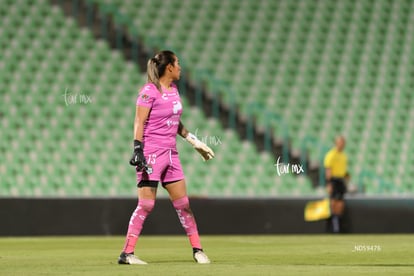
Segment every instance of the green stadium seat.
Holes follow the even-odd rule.
[[[397,164],[408,158],[400,146],[412,140],[414,113],[410,111],[413,105],[411,73],[414,62],[411,27],[413,5],[408,1],[381,1],[374,4],[370,1],[255,1],[244,0],[236,1],[149,1],[92,0],[105,14],[115,14],[117,22],[127,22],[129,31],[139,33],[146,46],[169,47],[178,53],[195,81],[205,81],[208,88],[218,92],[221,100],[227,103],[236,102],[238,111],[245,115],[254,113],[260,128],[265,126],[264,110],[281,114],[288,125],[290,139],[295,150],[300,149],[305,137],[315,137],[319,145],[330,144],[336,133],[344,133],[348,140],[347,149],[352,161],[351,170],[358,171],[362,163],[376,172],[384,162]],[[114,139],[128,145],[131,123],[125,123],[133,117],[134,99],[146,77],[139,74],[134,66],[129,67],[120,54],[112,51],[104,41],[96,42],[90,32],[79,28],[73,19],[65,18],[61,10],[44,0],[38,3],[6,1],[0,8],[1,59],[0,68],[1,95],[8,95],[6,114],[17,114],[24,105],[33,105],[38,114],[23,120],[9,116],[1,122],[11,129],[7,134],[0,134],[0,140],[8,141],[18,133],[20,143],[23,134],[37,141],[46,152],[38,157],[48,164],[62,160],[71,163],[78,163],[82,149],[97,151],[96,156],[84,158],[79,167],[87,163],[96,164],[100,158],[110,158],[118,165],[128,158],[129,148],[110,143]],[[183,166],[190,169],[187,176],[194,184],[190,190],[196,194],[231,195],[233,191],[225,181],[235,184],[234,193],[240,195],[254,195],[307,194],[312,191],[307,179],[288,177],[276,180],[277,185],[272,185],[274,171],[259,166],[268,157],[260,157],[256,165],[240,167],[232,157],[236,151],[237,161],[247,162],[258,154],[254,148],[239,140],[234,132],[222,129],[216,121],[203,127],[205,118],[199,110],[190,108],[186,102],[184,119],[190,128],[206,135],[219,135],[223,143],[213,147],[219,153],[214,162],[204,164],[192,149],[179,144]],[[52,170],[45,183],[24,193],[37,195],[80,195],[119,194],[107,183],[116,182],[123,194],[128,194],[131,175],[126,172],[120,177],[109,166],[103,170],[107,174],[105,180],[91,184],[75,177],[67,178],[75,185],[53,186],[55,179],[67,174],[61,169]],[[385,181],[396,183],[395,194],[413,190],[408,181],[414,166],[405,167],[397,173],[393,173],[397,165],[393,165],[387,170],[380,170]],[[93,104],[66,106],[62,95],[67,87],[76,93],[85,93],[93,97]],[[371,184],[368,179],[364,184],[368,194],[387,193],[380,180]],[[162,27],[160,21],[153,22],[156,16],[172,17],[173,31]],[[309,146],[310,159],[320,161],[321,148]],[[9,194],[19,195],[20,185],[11,190],[10,176],[5,185]],[[282,138],[280,122],[271,121],[278,139]],[[103,141],[97,145],[84,142],[91,135]],[[225,178],[217,184],[206,168]],[[260,170],[266,183],[259,184],[253,174]],[[32,185],[41,178],[39,167],[33,167],[35,176]],[[261,111],[250,111],[252,101],[262,105]],[[21,131],[26,122],[33,128]],[[67,151],[57,155],[62,144]],[[252,192],[249,182],[260,189]],[[100,156],[105,147],[109,148],[105,156]],[[229,84],[230,88],[221,86],[221,82]],[[104,126],[116,131],[108,132]],[[68,133],[74,124],[76,129]],[[64,141],[70,133],[70,141]],[[101,115],[102,106],[107,107]]]

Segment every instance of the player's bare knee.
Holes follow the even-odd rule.
[[[332,210],[333,214],[338,215],[342,215],[344,211],[344,203],[345,202],[337,200],[339,201],[336,201],[334,205],[333,206]]]
[[[344,202],[343,201],[339,203],[338,206],[338,212],[341,214],[344,212],[345,206]]]

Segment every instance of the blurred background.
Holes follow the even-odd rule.
[[[335,135],[342,134],[346,137],[351,178],[348,197],[411,197],[414,192],[414,49],[414,0],[317,1],[297,0],[211,0],[207,1],[179,0],[1,0],[0,11],[0,176],[0,197],[5,198],[48,198],[135,197],[135,171],[128,163],[132,148],[132,136],[135,102],[139,88],[146,82],[146,61],[159,50],[170,49],[176,53],[182,65],[182,78],[178,83],[184,106],[183,123],[195,134],[216,151],[216,158],[205,164],[195,151],[179,138],[177,142],[190,196],[208,198],[232,198],[325,197],[323,157],[332,146]],[[276,165],[278,158],[280,163],[303,166],[304,172],[279,175]],[[161,198],[167,194],[160,189]]]

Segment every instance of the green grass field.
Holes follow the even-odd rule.
[[[202,240],[205,251],[213,262],[208,265],[199,265],[193,261],[190,247],[185,236],[182,236],[142,236],[138,243],[137,255],[150,264],[146,266],[118,265],[116,261],[123,243],[124,237],[68,237],[0,238],[0,275],[296,275],[300,274],[319,275],[377,274],[414,275],[414,235],[280,235],[258,236],[203,236]]]

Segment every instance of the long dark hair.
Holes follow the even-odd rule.
[[[164,75],[167,65],[170,64],[174,65],[175,59],[175,55],[172,51],[166,50],[158,52],[153,58],[152,58],[148,60],[147,67],[147,81],[152,83],[156,86],[159,91],[161,91],[161,85],[159,79]]]

